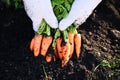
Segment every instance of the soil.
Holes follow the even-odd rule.
[[[29,46],[30,42],[34,35],[34,32],[32,28],[32,23],[28,16],[26,14],[24,10],[25,9],[20,9],[16,10],[12,7],[9,8],[0,2],[0,80],[47,80],[45,73],[47,74],[48,78],[48,80],[120,80],[120,1],[118,0],[104,0],[99,5],[94,11],[84,24],[81,25],[78,29],[79,33],[81,33],[82,37],[82,51],[80,59],[76,59],[76,58],[75,54],[72,59],[69,61],[68,65],[63,68],[61,68],[59,59],[55,62],[46,63],[44,57],[40,56],[38,57],[34,57],[32,52],[29,50]],[[99,66],[95,71],[96,66],[100,64],[102,60],[106,60],[110,63],[112,67],[104,66]],[[44,73],[44,69],[45,67],[45,71]]]

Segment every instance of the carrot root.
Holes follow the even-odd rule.
[[[70,46],[70,58],[72,58],[74,50],[74,34],[71,32],[69,32],[68,35]]]
[[[46,36],[48,37],[43,37],[42,42],[40,53],[41,55],[46,56],[46,54],[50,45],[51,45],[52,41],[52,37],[50,36]]]
[[[78,59],[80,57],[81,49],[81,34],[76,34],[74,37],[75,47],[76,51],[76,55]]]
[[[54,50],[54,54],[55,56],[53,57],[58,58],[59,58],[58,55],[57,46],[55,46]]]
[[[36,34],[35,33],[34,42],[34,56],[38,56],[39,54],[41,43],[42,39],[42,35]]]
[[[47,54],[46,57],[46,62],[51,62],[52,60],[52,54]]]
[[[63,54],[62,63],[62,67],[64,67],[68,62],[70,58],[70,43],[67,42],[65,45],[64,47],[63,45],[64,50],[63,48]]]
[[[34,38],[32,38],[30,45],[30,50],[33,51],[34,49]]]
[[[58,38],[56,41],[57,52],[58,54],[59,59],[62,59],[63,55],[62,53],[62,49],[61,45],[63,40],[62,38]]]

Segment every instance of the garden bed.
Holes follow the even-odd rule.
[[[44,80],[48,77],[49,80],[120,80],[120,28],[120,1],[118,0],[107,0],[109,1],[104,1],[96,8],[92,14],[87,20],[87,21],[78,28],[78,32],[81,33],[82,37],[82,49],[81,58],[77,60],[75,54],[72,59],[68,62],[68,65],[61,69],[61,65],[59,59],[55,62],[46,63],[44,57],[40,56],[36,58],[33,54],[29,49],[29,46],[30,42],[34,35],[34,32],[32,28],[32,23],[31,21],[26,14],[23,8],[21,9],[14,9],[14,7],[7,7],[3,4],[0,1],[0,79],[3,80]],[[103,65],[101,62],[105,60],[107,64]]]

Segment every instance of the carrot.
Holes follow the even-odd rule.
[[[58,58],[57,47],[58,46],[55,46],[54,51],[55,57]]]
[[[42,35],[36,34],[35,33],[34,42],[34,56],[38,56],[39,54],[41,43],[42,39]]]
[[[33,51],[34,49],[34,38],[32,38],[30,45],[30,50]]]
[[[76,51],[76,55],[78,59],[80,57],[81,49],[81,35],[80,34],[76,34],[74,37],[75,47]]]
[[[46,56],[46,54],[50,45],[51,45],[52,41],[52,36],[44,36],[42,40],[42,43],[40,53],[41,55]]]
[[[70,59],[72,57],[74,49],[74,34],[72,32],[68,32],[68,36],[70,45]]]
[[[62,47],[63,49],[62,48],[63,54],[62,63],[62,67],[64,67],[68,62],[70,58],[69,55],[70,57],[70,43],[68,42]]]
[[[62,48],[61,46],[63,39],[62,38],[58,38],[56,41],[56,45],[58,54],[58,56],[61,60],[63,56],[62,52]]]
[[[46,57],[46,62],[51,62],[52,60],[52,54],[47,54]]]

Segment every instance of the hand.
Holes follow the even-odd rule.
[[[59,29],[62,30],[64,30],[68,27],[73,23],[75,23],[76,26],[78,26],[82,24],[82,23],[86,21],[86,20],[92,12],[94,9],[102,0],[75,0],[67,17],[67,18],[64,19],[60,21],[59,25]]]
[[[36,31],[37,33],[40,24],[41,24],[42,19],[44,19],[47,23],[49,25],[53,28],[57,28],[58,26],[58,22],[56,16],[54,15],[51,3],[51,0],[23,0],[25,8],[26,11],[28,15],[32,21],[33,23],[33,27],[34,31]],[[36,33],[34,37],[31,41],[30,48],[32,52],[33,50],[34,56],[36,56],[41,55],[45,57],[46,57],[46,61],[49,62],[50,62],[51,58],[51,56],[48,56],[46,53],[47,50],[52,42],[52,38],[50,37],[45,37],[41,35],[37,34]],[[44,47],[44,43],[46,43],[47,45],[47,47],[43,48],[41,47]],[[48,44],[47,42],[48,42],[50,43]],[[47,41],[45,40],[49,40]]]
[[[25,8],[26,11],[28,15],[31,19],[33,23],[33,27],[34,31],[36,31],[37,32],[42,19],[43,19],[53,28],[57,28],[58,26],[58,22],[56,16],[54,15],[51,3],[51,0],[23,0]]]

